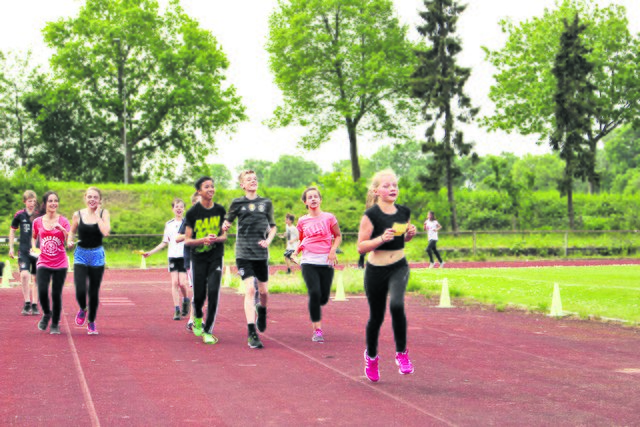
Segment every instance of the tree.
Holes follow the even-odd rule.
[[[377,135],[400,138],[408,133],[408,126],[415,116],[415,109],[409,96],[408,81],[414,62],[410,44],[406,38],[406,27],[401,25],[394,13],[392,0],[279,0],[278,7],[270,18],[270,31],[267,49],[270,55],[270,65],[276,83],[283,93],[284,101],[275,111],[270,124],[274,126],[300,125],[311,129],[298,144],[307,149],[315,149],[328,140],[331,134],[341,126],[347,129],[353,181],[357,181],[361,175],[358,154],[357,138],[359,130],[370,131]]]
[[[512,171],[515,181],[521,185],[525,185],[532,191],[547,191],[557,189],[557,179],[563,172],[564,167],[562,161],[556,153],[540,155],[526,154],[514,163]]]
[[[38,67],[34,66],[31,59],[31,52],[21,53],[13,52],[6,55],[0,52],[0,148],[2,152],[3,164],[10,169],[31,166],[32,155],[34,150],[33,140],[35,132],[34,128],[35,124],[25,107],[23,102],[24,98],[32,89],[33,82],[37,77],[39,73]]]
[[[638,191],[637,185],[638,181],[637,177],[640,173],[640,129],[633,129],[630,125],[626,125],[613,132],[604,139],[604,146],[600,157],[604,164],[601,168],[603,173],[602,179],[607,182],[603,187],[611,189],[612,191],[622,193],[626,191],[627,187],[633,192],[633,188]]]
[[[501,22],[502,29],[509,37],[503,49],[494,51],[484,48],[488,60],[497,70],[495,77],[496,82],[491,88],[489,96],[496,106],[494,115],[483,118],[482,123],[491,130],[517,131],[526,135],[539,135],[538,144],[546,143],[556,127],[554,94],[557,82],[552,70],[560,42],[560,35],[564,30],[563,19],[572,19],[577,12],[586,28],[581,37],[589,51],[587,58],[594,66],[588,80],[595,86],[591,126],[584,135],[588,142],[590,161],[593,166],[598,144],[602,138],[621,125],[637,120],[640,109],[640,69],[637,65],[637,59],[640,52],[640,40],[630,35],[624,7],[615,5],[600,9],[595,2],[584,0],[564,0],[553,10],[546,10],[542,17],[523,22],[517,25],[507,20]],[[592,169],[588,173],[591,190],[595,188],[597,174]]]
[[[533,180],[533,174],[529,174],[529,182],[525,184],[517,182],[511,172],[512,165],[508,157],[489,156],[486,163],[490,166],[491,173],[483,179],[483,184],[499,192],[503,198],[503,211],[512,216],[512,229],[516,230],[518,226],[520,211],[525,194],[531,187]]]
[[[124,183],[131,182],[134,170],[139,170],[147,158],[153,155],[169,160],[181,154],[190,162],[203,158],[213,147],[215,134],[220,130],[231,129],[232,125],[245,118],[243,108],[233,86],[225,85],[224,72],[228,66],[227,58],[210,32],[204,30],[180,8],[178,0],[170,0],[163,15],[156,0],[87,0],[77,17],[48,23],[44,29],[45,41],[55,52],[50,60],[57,77],[76,89],[79,96],[86,100],[90,108],[103,118],[108,127],[106,144],[122,149],[124,164]],[[119,141],[111,136],[119,131]]]
[[[559,153],[561,159],[565,160],[565,167],[563,176],[559,183],[560,194],[567,195],[567,205],[569,226],[573,230],[575,226],[573,203],[573,178],[577,177],[594,179],[595,161],[595,155],[592,159],[586,136],[591,126],[591,119],[594,110],[593,97],[595,87],[589,80],[589,76],[593,69],[593,64],[585,58],[589,52],[581,39],[581,35],[587,27],[581,22],[577,13],[570,25],[564,20],[565,30],[561,35],[560,46],[552,71],[557,81],[557,85],[554,97],[556,127],[550,138],[551,147]]]
[[[369,168],[372,172],[366,176],[371,176],[377,171],[385,169],[392,169],[397,175],[399,179],[405,179],[409,181],[417,182],[424,170],[430,167],[432,160],[428,155],[422,152],[421,143],[412,139],[402,143],[398,143],[390,145],[385,145],[380,148],[371,156]]]
[[[307,186],[317,181],[322,172],[319,166],[314,161],[308,161],[301,157],[289,155],[281,155],[277,162],[273,163],[266,173],[265,180],[265,185],[269,187],[298,188]]]
[[[462,174],[455,162],[456,157],[472,155],[475,159],[476,154],[471,154],[472,144],[464,142],[463,132],[456,127],[456,123],[470,123],[480,110],[472,106],[470,98],[464,93],[464,87],[470,75],[470,69],[458,66],[456,62],[456,55],[462,51],[461,42],[455,34],[458,17],[467,8],[452,0],[424,0],[426,11],[420,12],[420,16],[425,22],[417,28],[420,35],[427,38],[431,44],[415,51],[419,64],[412,77],[412,94],[423,101],[423,112],[428,125],[426,132],[426,142],[422,148],[424,152],[433,154],[434,163],[427,174],[421,177],[424,188],[430,191],[438,191],[444,181],[446,186],[451,215],[452,232],[458,232],[457,211],[454,193],[454,180]]]

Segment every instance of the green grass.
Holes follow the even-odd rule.
[[[413,269],[407,291],[421,294],[428,298],[436,298],[440,295],[443,278],[447,279],[450,293],[455,305],[478,303],[494,306],[498,310],[514,308],[549,314],[552,299],[554,283],[559,284],[563,310],[581,318],[615,319],[634,325],[640,324],[640,285],[637,280],[640,275],[640,266],[600,266],[596,267],[556,267],[508,269],[502,268],[468,269]],[[300,273],[289,275],[279,272],[270,278],[270,290],[274,293],[307,293]],[[342,273],[343,284],[346,293],[363,293],[363,271],[350,268],[336,274],[334,281],[334,291]],[[240,284],[238,279],[233,286]]]

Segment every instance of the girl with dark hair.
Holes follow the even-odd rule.
[[[428,216],[424,223],[424,229],[428,234],[428,243],[427,252],[429,256],[430,262],[429,268],[434,268],[434,260],[433,255],[435,254],[439,262],[440,268],[443,268],[445,263],[443,261],[437,249],[438,232],[442,227],[438,222],[433,211],[429,211]]]
[[[65,244],[70,229],[70,225],[67,219],[58,213],[59,199],[57,193],[50,191],[43,195],[41,210],[42,215],[33,221],[32,247],[36,248],[36,240],[40,241],[40,251],[37,263],[36,278],[41,307],[43,312],[43,316],[38,324],[39,329],[45,331],[51,321],[50,334],[60,334],[59,322],[62,309],[62,291],[68,268],[68,260],[65,249]],[[50,305],[49,288],[51,282],[51,293],[52,309]]]
[[[296,250],[295,255],[302,252],[300,263],[304,280],[308,290],[309,300],[308,306],[313,330],[312,341],[322,343],[324,339],[321,323],[321,307],[328,302],[334,274],[334,266],[337,262],[336,252],[342,240],[340,229],[336,217],[332,214],[321,210],[322,197],[317,187],[309,187],[303,193],[301,198],[309,213],[299,218],[297,228],[299,234],[300,244]]]
[[[404,245],[416,235],[416,227],[410,223],[410,210],[406,207],[395,203],[399,193],[396,174],[389,170],[384,170],[374,175],[367,197],[367,208],[360,224],[358,239],[358,250],[360,254],[369,253],[365,269],[364,286],[370,310],[369,320],[366,327],[365,374],[370,381],[375,382],[380,381],[379,369],[378,342],[380,329],[384,319],[386,309],[387,293],[390,297],[389,307],[391,315],[396,349],[395,360],[401,374],[410,374],[414,372],[414,368],[409,358],[407,347],[407,323],[404,307],[404,297],[409,277],[409,267],[404,252]]]
[[[105,268],[105,253],[102,244],[103,238],[110,234],[110,217],[109,212],[101,207],[102,198],[100,190],[94,187],[89,187],[84,196],[86,207],[74,213],[67,244],[70,249],[74,246],[74,235],[77,231],[78,240],[74,255],[74,279],[76,291],[76,297],[79,307],[75,320],[76,326],[82,326],[88,321],[88,335],[98,334],[95,323],[99,301],[99,292]],[[87,306],[87,286],[88,288],[88,309]]]

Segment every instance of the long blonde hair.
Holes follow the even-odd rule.
[[[372,177],[371,183],[368,189],[367,195],[366,206],[367,210],[378,202],[378,197],[375,193],[375,191],[379,186],[381,182],[381,177],[390,175],[398,179],[394,171],[390,169],[385,169],[378,172]]]

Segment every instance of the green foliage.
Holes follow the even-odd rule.
[[[591,125],[591,118],[596,112],[593,102],[596,87],[589,81],[589,77],[594,68],[593,64],[585,57],[590,51],[585,47],[581,37],[586,28],[580,21],[577,12],[571,24],[564,20],[565,31],[561,34],[560,48],[556,56],[552,72],[556,78],[557,84],[554,97],[555,105],[555,127],[550,137],[550,145],[554,151],[559,152],[560,158],[566,162],[563,176],[559,183],[559,189],[562,195],[567,194],[569,227],[574,229],[573,188],[573,179],[579,177],[583,179],[597,180],[595,173],[595,152],[588,149],[587,142],[587,135],[590,131]]]
[[[573,20],[577,13],[585,27],[581,38],[587,50],[586,58],[594,67],[587,79],[596,89],[590,101],[593,111],[589,131],[583,135],[588,141],[589,164],[593,165],[598,141],[622,124],[637,120],[640,103],[640,69],[637,65],[640,38],[632,36],[629,30],[624,7],[613,4],[603,8],[588,0],[562,0],[553,11],[546,9],[544,15],[516,24],[508,20],[501,21],[502,31],[507,34],[507,41],[502,49],[494,51],[484,48],[489,62],[498,70],[494,77],[496,82],[491,88],[489,96],[496,106],[494,115],[483,118],[483,122],[488,128],[515,131],[527,135],[539,135],[538,143],[545,145],[556,127],[554,94],[558,83],[556,77],[552,71],[556,55],[560,48],[560,38],[564,30],[563,19]],[[593,170],[589,170],[590,180],[595,183]]]
[[[23,53],[12,52],[6,55],[0,52],[0,151],[1,167],[6,173],[17,167],[33,167],[32,157],[36,149],[34,142],[35,134],[35,122],[30,116],[24,104],[24,99],[32,89],[35,81],[39,75],[38,67],[33,65],[30,51]]]
[[[270,33],[267,47],[270,57],[270,66],[278,86],[283,92],[284,104],[276,109],[270,126],[299,125],[310,129],[298,144],[312,150],[327,141],[332,133],[342,126],[346,126],[350,147],[353,180],[358,181],[361,173],[358,161],[357,136],[358,129],[393,138],[400,138],[409,134],[409,124],[413,122],[415,110],[408,96],[407,83],[414,62],[410,44],[406,38],[406,27],[401,26],[393,10],[393,3],[389,0],[280,0],[269,22]]]
[[[467,8],[452,0],[424,0],[426,11],[419,13],[424,23],[418,26],[418,32],[429,40],[429,46],[422,46],[414,51],[419,63],[411,78],[412,95],[423,102],[422,109],[428,125],[426,133],[426,142],[422,148],[422,152],[433,154],[433,162],[427,173],[419,176],[425,190],[438,191],[444,184],[447,188],[452,228],[456,232],[458,228],[457,213],[454,192],[454,181],[463,174],[455,161],[458,156],[462,157],[471,155],[472,144],[464,142],[463,133],[457,124],[471,122],[480,110],[471,106],[471,100],[464,92],[464,87],[470,75],[471,69],[462,67],[457,64],[456,57],[462,50],[461,42],[456,35],[458,17]],[[473,153],[472,158],[477,158]]]
[[[60,102],[70,103],[69,97],[79,97],[93,113],[92,118],[100,118],[99,136],[103,137],[102,144],[124,150],[125,182],[130,182],[132,168],[139,174],[144,174],[144,165],[151,161],[172,169],[181,154],[188,163],[194,163],[214,149],[215,134],[245,118],[244,109],[232,85],[226,84],[224,72],[228,66],[226,56],[211,33],[199,27],[198,23],[185,14],[177,0],[171,0],[162,15],[157,0],[87,0],[77,17],[63,19],[48,23],[44,30],[45,41],[55,52],[50,60],[57,77],[64,82],[61,87],[74,89],[58,92],[48,100],[53,111]],[[118,137],[124,130],[126,120],[126,139]]]

